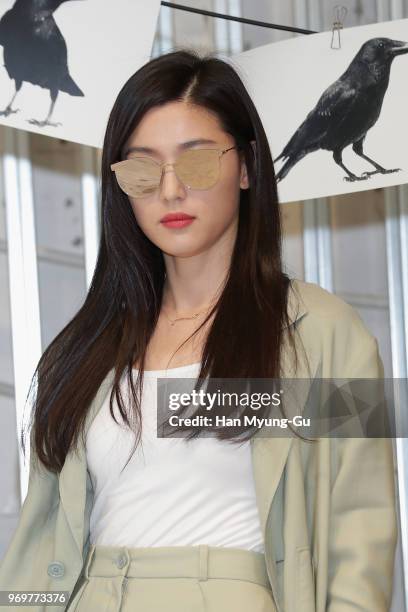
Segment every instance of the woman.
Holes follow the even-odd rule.
[[[191,440],[155,437],[156,382],[158,377],[301,378],[380,377],[383,373],[377,344],[355,311],[342,300],[313,284],[289,279],[282,269],[280,216],[272,158],[261,120],[236,70],[226,61],[181,49],[152,60],[133,75],[119,93],[108,122],[102,155],[102,234],[95,273],[84,305],[44,352],[37,369],[38,381],[33,428],[30,482],[19,525],[0,568],[0,586],[4,589],[68,590],[68,612],[181,610],[192,611],[337,612],[355,609],[383,612],[389,608],[396,537],[392,453],[389,439],[304,441],[300,436],[259,437],[249,430],[243,442],[224,429],[215,436]],[[128,457],[132,431],[136,432],[134,448]],[[34,610],[46,610],[42,602]]]

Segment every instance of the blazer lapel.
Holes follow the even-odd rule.
[[[84,520],[86,499],[87,495],[87,472],[86,449],[80,436],[77,451],[71,451],[67,454],[65,462],[59,474],[59,489],[62,505],[77,548],[81,557],[83,556],[84,536],[84,531],[85,525]],[[85,436],[89,426],[96,415],[110,389],[114,376],[114,369],[111,369],[102,382],[92,402],[86,419],[84,436]]]
[[[294,435],[286,434],[285,437],[272,437],[260,436],[261,431],[251,438],[252,463],[257,501],[262,532],[266,540],[265,532],[267,519],[272,502],[286,463],[287,458],[294,440]],[[287,307],[289,319],[289,326],[299,320],[307,311],[306,305],[303,301],[297,288],[296,279],[289,285],[288,302]],[[284,325],[283,330],[288,326]]]

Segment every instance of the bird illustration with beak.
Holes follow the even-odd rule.
[[[54,19],[53,14],[60,5],[69,0],[16,0],[12,8],[5,12],[0,21],[0,43],[3,47],[4,53],[4,65],[9,76],[15,83],[15,92],[10,102],[0,115],[7,116],[20,110],[11,108],[15,98],[21,87],[23,82],[29,82],[50,91],[51,103],[47,116],[44,120],[30,119],[29,123],[39,126],[56,126],[62,124],[50,122],[50,120],[58,94],[62,91],[72,96],[84,96],[84,94],[71,77],[69,73],[67,61],[67,46],[64,38]]]
[[[398,172],[400,168],[386,169],[363,152],[363,144],[368,130],[374,126],[380,115],[384,97],[388,87],[392,62],[397,55],[408,54],[408,42],[382,37],[367,40],[362,46],[344,73],[324,91],[317,103],[297,130],[274,162],[284,158],[287,159],[275,177],[279,183],[297,163],[308,154],[321,149],[332,151],[334,160],[347,174],[343,179],[349,181],[365,180],[376,173],[386,174]],[[344,165],[342,158],[342,152],[348,145],[352,145],[353,151],[374,166],[375,170],[364,172],[361,176],[357,176]]]

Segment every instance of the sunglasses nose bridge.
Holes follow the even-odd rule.
[[[166,163],[163,163],[162,167],[161,165],[162,175],[168,173],[169,171],[167,168],[170,166],[170,172],[172,169],[175,173],[176,172],[175,167],[175,162],[172,163],[170,162]]]
[[[162,188],[163,184],[163,178],[165,174],[167,174],[172,171],[174,174],[178,182],[180,182],[183,186],[185,188],[187,187],[177,174],[176,167],[177,161],[175,162],[171,162],[163,163],[161,167],[161,174],[160,178],[159,187]],[[166,169],[168,166],[172,167],[168,170]]]
[[[180,180],[176,171],[176,163],[178,162],[169,162],[161,164],[160,187],[162,184],[164,175],[169,173],[169,172],[173,171],[176,176],[178,180]]]
[[[162,171],[168,166],[174,167],[174,166],[176,162],[166,162],[161,165]]]

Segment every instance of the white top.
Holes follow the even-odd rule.
[[[123,422],[115,398],[113,402],[114,413],[119,425],[113,419],[109,410],[109,393],[89,428],[86,441],[87,462],[95,493],[90,519],[90,544],[133,547],[194,545],[203,544],[226,547],[234,547],[265,552],[254,488],[250,441],[234,444],[211,437],[196,438],[187,442],[185,438],[157,438],[157,377],[192,377],[192,390],[199,372],[200,362],[175,368],[145,371],[141,405],[143,422],[142,435],[142,449],[139,444],[125,469],[121,473],[135,442],[135,435]],[[123,401],[127,407],[128,387],[124,376],[121,383]],[[132,373],[137,377],[137,370],[133,368]]]

